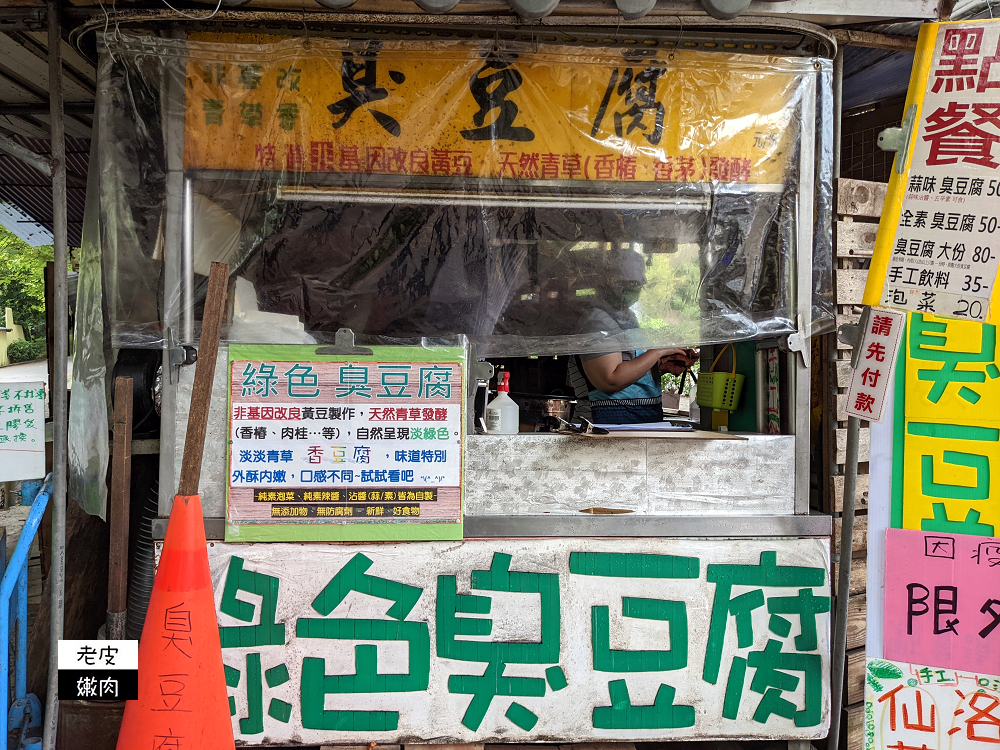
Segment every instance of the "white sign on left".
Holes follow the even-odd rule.
[[[0,481],[7,482],[44,478],[45,474],[45,386],[43,382],[28,382],[6,383],[0,382]]]

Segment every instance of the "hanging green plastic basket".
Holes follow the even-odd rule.
[[[701,374],[697,386],[697,404],[702,407],[720,410],[733,411],[737,408],[745,378],[744,374],[736,374],[736,353],[734,345],[730,343],[721,349],[713,362],[709,372]],[[715,368],[725,350],[732,347],[732,372],[715,372]]]

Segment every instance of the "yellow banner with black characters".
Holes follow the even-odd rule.
[[[891,526],[947,534],[960,533],[994,537],[1000,532],[1000,367],[995,326],[920,313],[909,315],[905,361],[903,415],[896,415],[897,439]]]
[[[802,123],[814,128],[815,113],[801,111],[812,99],[805,94],[822,67],[812,60],[785,57],[658,50],[612,52],[563,46],[511,47],[488,41],[415,43],[390,41],[362,43],[329,39],[287,39],[267,44],[237,43],[240,37],[204,36],[191,41],[187,66],[185,163],[187,168],[555,181],[783,183],[794,160]]]

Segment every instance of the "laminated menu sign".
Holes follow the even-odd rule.
[[[317,355],[315,346],[230,346],[229,471],[226,540],[231,541],[296,541],[462,539],[462,483],[464,432],[464,349],[457,347],[374,347],[372,355]]]
[[[880,227],[864,302],[907,310],[996,323],[991,307],[1000,259],[1000,84],[1000,21],[981,20],[972,22],[926,25],[921,31],[906,110],[914,118],[909,150],[911,155],[903,172],[893,174]]]
[[[6,383],[0,382],[0,481],[17,481],[44,478],[45,472],[45,384],[41,382],[28,382]]]

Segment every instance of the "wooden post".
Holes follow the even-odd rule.
[[[188,419],[178,492],[179,496],[189,496],[198,494],[203,452],[221,328],[224,319],[229,278],[229,267],[225,264],[212,262],[202,322],[202,327]]]
[[[124,639],[126,626],[131,468],[131,443],[133,403],[133,379],[119,376],[115,381],[113,425],[113,448],[109,505],[110,517],[110,543],[107,616],[107,639],[112,640]]]

